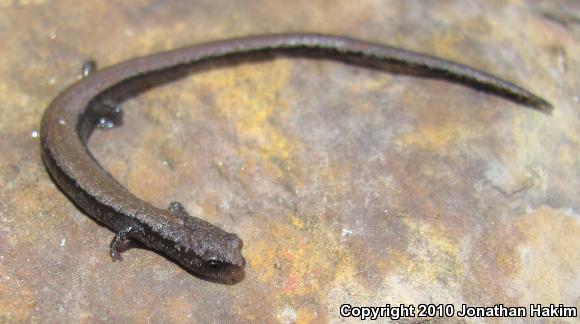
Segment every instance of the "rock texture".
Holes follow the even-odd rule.
[[[129,322],[292,322],[337,321],[340,304],[364,305],[445,303],[477,305],[551,303],[580,306],[580,7],[577,1],[231,1],[81,1],[0,0],[0,184],[0,322]],[[245,242],[243,252],[247,260],[245,279],[233,287],[201,281],[161,255],[136,247],[125,252],[123,262],[111,262],[107,246],[113,234],[80,212],[55,186],[44,169],[39,152],[38,124],[50,99],[78,78],[81,64],[91,57],[104,67],[132,57],[220,38],[285,31],[311,31],[346,35],[433,54],[481,68],[515,82],[549,99],[556,106],[553,115],[544,115],[499,98],[444,81],[376,71],[326,60],[286,57],[205,68],[123,102],[125,125],[93,135],[89,148],[106,169],[138,196],[162,208],[174,200],[182,201],[190,212],[239,235]]]

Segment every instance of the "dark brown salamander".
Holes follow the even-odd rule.
[[[167,210],[159,209],[136,197],[106,172],[92,156],[85,145],[94,127],[106,125],[110,117],[101,110],[92,109],[92,104],[100,94],[123,81],[170,68],[233,55],[271,51],[278,52],[317,53],[327,57],[341,60],[354,59],[370,63],[393,64],[463,83],[494,93],[545,112],[551,111],[551,105],[541,98],[513,84],[469,67],[430,56],[349,38],[314,34],[282,34],[240,38],[201,44],[129,60],[93,73],[94,61],[82,67],[84,78],[72,85],[53,100],[43,116],[41,130],[42,156],[49,172],[62,191],[87,213],[117,233],[109,246],[112,258],[118,257],[117,247],[127,238],[136,239],[151,248],[166,254],[194,273],[219,281],[243,272],[245,261],[241,254],[242,242],[237,235],[225,231],[201,219],[189,216],[180,203],[172,202]]]

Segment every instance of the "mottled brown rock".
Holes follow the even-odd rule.
[[[343,303],[374,305],[429,302],[480,305],[554,303],[580,307],[580,78],[580,7],[576,1],[316,1],[250,1],[109,1],[105,2],[0,0],[0,152],[0,321],[96,322],[100,321],[179,322],[235,321],[302,322],[338,320],[338,307]],[[100,162],[135,194],[162,208],[174,200],[182,201],[190,213],[241,235],[247,262],[245,280],[234,286],[219,285],[197,279],[164,257],[137,247],[124,252],[124,262],[111,262],[107,246],[113,234],[80,212],[52,183],[41,163],[37,133],[41,115],[53,96],[79,77],[81,64],[90,57],[104,67],[128,58],[213,39],[281,31],[308,31],[341,34],[434,54],[487,70],[543,95],[556,106],[553,115],[545,115],[489,95],[442,81],[381,72],[324,60],[282,58],[202,70],[126,101],[124,127],[96,133],[89,146]]]

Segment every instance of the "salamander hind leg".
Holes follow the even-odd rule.
[[[134,225],[130,225],[117,232],[110,243],[110,255],[113,261],[121,261],[122,259],[119,249],[120,246],[130,235],[139,231],[138,227]]]
[[[99,101],[98,110],[98,114],[97,127],[103,129],[109,129],[120,126],[122,125],[123,115],[123,111],[121,107],[118,103],[111,99],[107,98],[103,98]]]
[[[95,110],[99,117],[97,120],[97,127],[105,129],[109,129],[118,126],[122,125],[122,121],[123,113],[120,105],[116,101],[105,96],[101,96],[97,101],[97,104]],[[93,74],[97,71],[97,65],[96,61],[91,59],[85,62],[82,66],[81,70],[81,74],[82,78],[86,78]]]

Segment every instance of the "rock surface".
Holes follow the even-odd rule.
[[[580,304],[580,6],[577,1],[264,1],[81,1],[0,0],[0,150],[0,322],[46,321],[119,322],[290,322],[337,321],[340,304],[364,305],[444,303],[479,305]],[[246,272],[245,280],[231,287],[199,280],[162,256],[139,247],[127,250],[123,262],[112,262],[107,251],[113,233],[83,214],[57,189],[45,171],[39,153],[38,122],[51,99],[79,77],[81,63],[92,57],[103,67],[137,56],[220,38],[285,31],[310,31],[346,35],[437,55],[483,69],[517,83],[549,99],[556,106],[553,115],[545,115],[499,98],[443,81],[371,70],[326,60],[284,58],[203,69],[124,102],[124,126],[94,133],[89,147],[104,167],[138,196],[162,208],[174,200],[181,201],[191,213],[238,234],[245,242]]]

